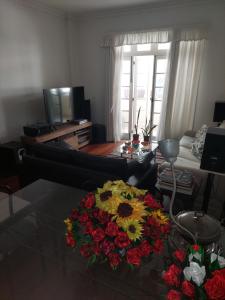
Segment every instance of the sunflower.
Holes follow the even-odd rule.
[[[142,234],[142,230],[143,230],[142,226],[138,221],[134,220],[126,220],[128,221],[124,221],[123,229],[126,231],[128,236],[130,240],[132,240],[136,241],[136,240],[141,238]]]
[[[64,219],[65,226],[66,224],[67,230],[68,232],[72,232],[73,226],[71,221],[68,217],[65,221]]]
[[[141,190],[127,184],[123,181],[122,180],[118,180],[116,181],[109,181],[104,184],[103,189],[112,191],[115,194],[121,195],[122,197],[126,199],[130,199],[135,198],[139,196],[144,195],[146,194],[146,190]]]
[[[133,199],[129,200],[124,200],[120,202],[118,206],[115,214],[114,219],[116,219],[116,223],[120,226],[123,227],[125,223],[125,221],[131,220],[142,221],[144,216],[148,215],[147,214],[147,211],[145,210],[145,206],[143,202],[136,199]]]
[[[98,188],[97,192],[95,196],[96,200],[96,206],[100,209],[109,213],[110,214],[115,214],[118,206],[120,204],[121,200],[119,196],[114,192],[108,189],[108,186],[106,189],[104,185],[103,188]]]
[[[156,219],[159,223],[160,225],[164,225],[168,223],[169,220],[167,216],[159,209],[157,210],[155,210],[149,213],[149,215]]]

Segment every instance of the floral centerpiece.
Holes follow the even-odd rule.
[[[173,255],[175,259],[175,263],[171,264],[167,270],[163,274],[163,278],[167,285],[171,288],[167,295],[167,300],[178,300],[182,299],[203,300],[207,299],[212,300],[225,300],[225,259],[215,253],[207,254],[201,246],[197,245],[194,245],[189,247],[187,251],[181,250],[176,250]]]
[[[127,263],[131,267],[139,266],[144,258],[149,256],[152,253],[160,253],[163,248],[163,242],[170,226],[169,220],[163,212],[160,204],[145,190],[138,189],[126,184],[122,181],[108,181],[102,188],[98,188],[96,193],[88,193],[81,202],[78,208],[73,210],[71,214],[65,221],[67,229],[66,236],[67,244],[72,247],[79,247],[81,255],[88,259],[88,263],[103,262],[107,261],[114,270],[123,262]]]

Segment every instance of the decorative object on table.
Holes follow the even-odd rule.
[[[144,137],[144,142],[150,143],[151,134],[155,127],[156,129],[157,125],[155,125],[151,126],[151,122],[150,119],[148,123],[147,121],[147,117],[146,119],[145,123],[145,127],[140,129],[142,129],[143,139]]]
[[[149,257],[153,253],[159,253],[163,250],[164,239],[166,238],[170,228],[170,223],[168,218],[163,212],[160,204],[145,190],[141,190],[127,184],[122,181],[108,181],[102,188],[98,188],[96,193],[88,193],[82,201],[78,209],[74,209],[72,213],[65,221],[67,229],[66,236],[67,244],[72,247],[79,246],[81,255],[87,258],[89,264],[96,262],[108,262],[114,270],[123,262],[129,265],[131,268],[139,266],[145,258]]]
[[[133,134],[133,141],[139,141],[138,126],[140,114],[141,107],[140,106],[138,111],[136,123],[134,126],[135,130],[135,134]]]
[[[195,244],[187,248],[187,250],[181,249],[177,249],[173,254],[173,259],[174,261],[163,274],[163,278],[165,282],[170,288],[166,298],[169,300],[179,300],[183,299],[202,300],[225,300],[225,259],[216,252],[207,253],[202,246]]]

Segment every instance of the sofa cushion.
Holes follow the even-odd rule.
[[[115,157],[111,158],[111,157],[98,156],[90,154],[80,151],[73,150],[72,152],[70,149],[71,164],[85,168],[102,172],[110,173],[115,175],[119,175],[121,178],[126,179],[128,176],[128,167],[126,158]]]
[[[205,139],[208,128],[208,126],[207,125],[203,125],[198,131],[196,134],[196,138],[194,142],[193,141],[192,149],[192,153],[199,159],[201,159],[204,147]]]
[[[179,153],[178,157],[183,158],[192,162],[192,161],[195,162],[199,163],[200,161],[194,154],[193,156],[192,150],[188,148],[180,146],[179,149]]]
[[[37,157],[49,160],[64,163],[69,163],[71,159],[70,156],[70,150],[58,147],[51,146],[46,144],[34,144],[30,146],[29,147],[29,153]]]
[[[195,137],[188,136],[184,135],[180,140],[179,145],[186,148],[191,149],[192,147],[193,142],[195,141]]]

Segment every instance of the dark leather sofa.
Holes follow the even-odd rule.
[[[157,170],[156,164],[151,165],[152,157],[152,153],[146,153],[143,163],[140,163],[135,160],[127,160],[126,158],[114,157],[107,157],[91,155],[81,151],[71,150],[56,146],[44,144],[34,144],[27,147],[26,153],[23,157],[24,168],[26,176],[26,183],[29,183],[40,178],[72,186],[90,191],[102,186],[107,180],[116,180],[121,179],[130,184],[142,188],[152,190],[156,182]]]

